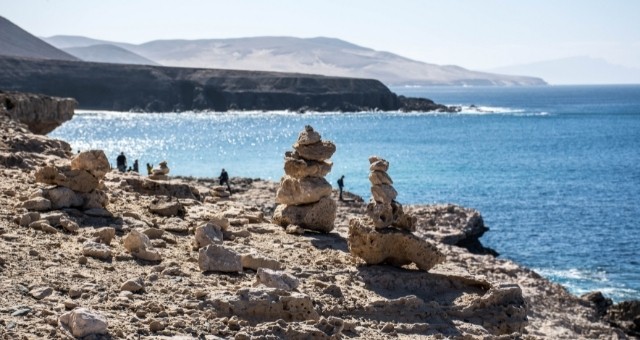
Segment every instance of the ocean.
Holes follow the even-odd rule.
[[[122,150],[131,165],[138,158],[142,172],[147,162],[155,165],[166,159],[173,175],[216,177],[224,167],[231,177],[237,176],[277,180],[283,175],[283,157],[305,125],[310,125],[326,139],[336,143],[333,171],[326,177],[334,186],[341,175],[345,175],[345,189],[369,199],[368,156],[377,155],[390,161],[389,173],[399,194],[398,201],[403,204],[453,203],[480,210],[490,230],[481,239],[483,244],[498,251],[501,257],[513,260],[566,287],[576,296],[597,289],[615,301],[640,299],[640,227],[637,218],[640,213],[640,103],[640,85],[606,86],[481,87],[434,87],[392,88],[398,94],[429,98],[439,103],[463,106],[461,113],[350,112],[346,113],[233,112],[134,113],[81,111],[49,135],[68,141],[74,150],[103,149],[114,166],[116,157]]]

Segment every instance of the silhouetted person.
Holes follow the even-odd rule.
[[[126,162],[126,157],[122,151],[121,153],[117,158],[117,167],[119,171],[124,172],[127,170],[126,166],[127,160]]]
[[[146,166],[148,174],[149,175],[151,175],[153,171],[153,165],[149,163],[147,163]]]
[[[221,185],[226,184],[227,187],[230,194],[231,194],[231,190],[229,182],[229,178],[228,174],[224,168],[223,168],[219,177],[219,184]]]
[[[343,196],[344,178],[346,176],[342,175],[341,178],[338,179],[337,182],[339,189],[339,200],[341,201],[343,200]]]
[[[136,159],[133,164],[133,168],[132,170],[137,173],[139,172],[139,164],[137,159]]]

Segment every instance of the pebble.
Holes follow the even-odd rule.
[[[31,296],[38,300],[44,299],[45,298],[49,296],[53,293],[53,289],[50,287],[38,287],[33,289],[29,292]]]
[[[149,330],[152,332],[156,332],[164,330],[166,326],[165,325],[163,322],[157,320],[153,320],[149,325]]]

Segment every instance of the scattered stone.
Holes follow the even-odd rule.
[[[132,293],[138,292],[144,289],[144,281],[140,277],[136,278],[127,280],[125,283],[124,282],[120,289],[121,291],[125,291],[134,292]]]
[[[43,299],[49,296],[53,293],[53,289],[50,287],[36,287],[29,292],[30,295],[36,299],[39,300]]]
[[[112,257],[112,253],[110,247],[106,244],[88,241],[83,244],[83,255],[95,258],[102,260],[108,260]]]
[[[143,231],[144,234],[148,236],[151,240],[155,239],[159,239],[163,237],[164,231],[164,230],[157,228],[148,228]]]
[[[195,236],[193,244],[195,249],[199,249],[206,246],[210,244],[221,244],[223,241],[223,234],[221,228],[217,225],[209,222],[195,229]]]
[[[165,323],[161,321],[157,320],[152,320],[150,324],[149,325],[149,330],[152,332],[158,332],[164,330],[166,327]]]
[[[15,310],[15,311],[11,313],[11,316],[17,317],[20,316],[24,316],[32,312],[32,309],[29,307],[22,307]]]
[[[151,243],[148,237],[136,230],[131,230],[124,239],[124,246],[133,256],[143,260],[152,261],[160,261],[161,257],[160,253],[152,249]]]
[[[115,236],[115,228],[111,227],[104,227],[98,229],[94,231],[93,236],[96,237],[96,242],[99,242],[108,245],[110,245],[112,240]]]
[[[69,330],[74,337],[83,337],[94,334],[108,334],[107,329],[108,325],[106,317],[102,315],[84,308],[77,308],[69,312],[65,313],[60,316],[59,321],[61,325]]]
[[[149,207],[149,210],[153,213],[158,215],[167,217],[174,216],[185,216],[186,211],[183,205],[177,200],[161,200],[152,203]]]
[[[280,289],[284,290],[289,291],[295,290],[299,285],[299,280],[291,274],[286,273],[282,271],[273,270],[266,268],[258,268],[256,278],[256,284],[262,284],[268,287]]]
[[[241,257],[234,251],[222,245],[211,244],[205,247],[200,248],[198,262],[200,270],[204,272],[212,271],[223,272],[242,272],[242,266]]]
[[[43,211],[48,211],[52,209],[52,205],[51,201],[43,197],[35,197],[37,198],[32,198],[21,203],[20,206],[28,210]]]
[[[78,263],[81,265],[86,265],[88,262],[88,258],[84,256],[82,256],[78,258]]]
[[[79,229],[79,225],[75,222],[67,218],[64,217],[60,219],[60,225],[67,231],[73,233],[77,232]]]
[[[248,252],[250,253],[241,254],[241,259],[242,267],[245,268],[251,269],[256,271],[260,268],[266,268],[274,270],[280,270],[284,267],[282,263],[278,261],[256,253],[254,252]]]

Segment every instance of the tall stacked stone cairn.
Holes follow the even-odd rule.
[[[372,185],[371,192],[373,197],[367,206],[365,218],[355,218],[350,220],[348,241],[350,252],[354,255],[361,258],[368,264],[377,264],[386,263],[397,266],[401,266],[413,263],[420,269],[427,271],[437,264],[444,261],[444,255],[432,244],[414,235],[417,218],[403,212],[402,205],[396,201],[397,192],[393,186],[393,182],[387,173],[389,166],[388,161],[376,156],[369,157],[370,168],[369,179]]]
[[[299,135],[297,141],[293,146],[294,150],[286,152],[284,165],[285,175],[281,180],[276,196],[276,202],[279,204],[274,213],[272,222],[281,226],[290,228],[295,226],[310,230],[327,233],[333,230],[337,206],[335,202],[330,196],[332,192],[332,187],[324,177],[331,171],[332,163],[329,159],[337,149],[331,141],[322,141],[319,133],[310,126],[305,126],[304,130]]]

